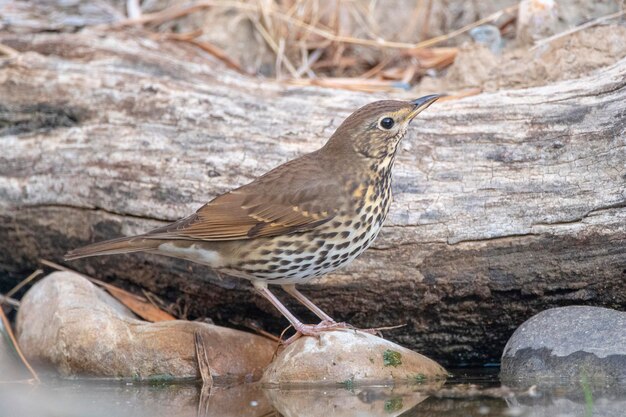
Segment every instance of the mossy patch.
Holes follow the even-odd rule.
[[[414,376],[414,380],[415,382],[420,383],[424,382],[426,380],[426,376],[423,374],[420,373]]]
[[[353,391],[354,389],[355,383],[354,376],[351,377],[351,378],[341,382],[341,384],[345,389],[349,391]]]
[[[176,379],[170,374],[157,374],[149,376],[145,381],[152,385],[168,384],[174,381]]]
[[[396,367],[402,364],[402,356],[399,352],[388,349],[383,352],[383,363],[385,367],[391,366]]]
[[[397,397],[392,399],[386,400],[384,404],[384,408],[385,412],[390,413],[398,411],[402,409],[403,407],[403,401],[401,397]]]
[[[585,402],[585,417],[589,417],[593,416],[593,408],[594,406],[593,401],[593,397],[590,385],[587,376],[585,372],[583,372],[580,383],[583,391]]]

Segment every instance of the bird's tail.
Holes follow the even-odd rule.
[[[151,239],[141,236],[126,237],[109,240],[92,244],[70,251],[64,257],[65,260],[73,260],[86,257],[116,254],[122,254],[145,251],[149,251],[157,248],[163,242],[158,239]]]

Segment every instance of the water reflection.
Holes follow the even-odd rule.
[[[328,417],[357,416],[361,417],[418,416],[440,417],[471,416],[586,416],[590,415],[621,416],[626,408],[626,387],[609,387],[599,384],[589,390],[578,386],[565,386],[557,385],[528,389],[524,387],[502,390],[490,382],[482,381],[478,387],[461,380],[448,381],[443,388],[435,385],[419,385],[388,387],[354,387],[303,389],[264,389],[257,385],[204,388],[194,383],[149,385],[113,382],[67,381],[50,380],[40,385],[0,384],[0,416],[14,417],[63,416],[99,417],[136,416],[215,417],[219,416],[256,417],[276,416],[291,417]]]
[[[265,391],[272,405],[281,416],[286,417],[314,416],[335,417],[348,417],[355,416],[366,417],[387,416],[391,417],[398,416],[411,409],[426,399],[427,395],[418,390],[413,386],[401,386],[399,387],[371,387],[344,389],[270,389]]]
[[[536,395],[513,397],[507,400],[508,406],[514,408],[519,409],[523,416],[528,417],[557,416],[585,416],[622,417],[626,415],[626,381],[622,381],[622,385],[601,380],[588,381],[584,380],[571,384],[566,384],[561,381],[554,381],[550,384],[540,385],[534,388]]]

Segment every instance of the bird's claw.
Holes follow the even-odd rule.
[[[315,325],[304,324],[295,328],[296,333],[281,343],[286,346],[287,346],[294,342],[303,336],[309,336],[319,338],[323,332],[341,329],[346,329],[364,332],[370,334],[377,334],[377,329],[360,329],[350,324],[343,322],[338,322],[325,320]]]

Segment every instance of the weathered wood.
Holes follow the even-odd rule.
[[[321,280],[325,284],[304,289],[315,301],[336,318],[364,327],[408,324],[389,333],[390,338],[447,363],[497,361],[508,337],[519,324],[539,310],[565,304],[589,304],[626,309],[626,59],[589,77],[537,88],[485,94],[461,100],[437,103],[415,121],[398,157],[394,173],[395,201],[388,221],[375,245],[348,268]],[[280,163],[320,146],[349,112],[379,96],[336,90],[287,86],[240,76],[183,44],[159,43],[128,34],[84,31],[78,34],[0,35],[1,42],[23,53],[0,62],[0,291],[35,266],[39,256],[59,261],[66,250],[92,241],[141,232],[188,214],[217,194],[244,183]],[[253,319],[275,332],[286,323],[242,281],[218,277],[204,267],[157,256],[135,255],[86,259],[69,266],[102,278],[128,280],[179,303],[193,316],[207,315],[220,323],[239,325]]]

